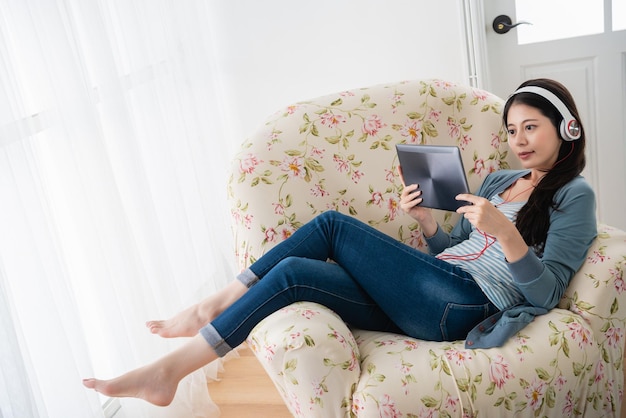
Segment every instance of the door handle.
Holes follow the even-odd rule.
[[[513,24],[511,18],[506,15],[499,15],[493,20],[492,26],[495,32],[499,34],[504,34],[508,32],[512,29],[520,25],[525,24],[533,24],[525,21],[521,21],[517,23]]]

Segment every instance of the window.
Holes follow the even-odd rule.
[[[517,22],[526,21],[533,25],[519,25],[518,30],[518,44],[525,44],[596,34],[604,32],[604,0],[517,0],[516,5],[516,12]],[[618,17],[619,13],[622,27],[626,25],[626,21],[623,0],[613,0],[614,28]]]
[[[612,0],[612,27],[613,31],[626,30],[626,1],[622,0]]]

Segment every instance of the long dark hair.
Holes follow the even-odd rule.
[[[531,194],[527,202],[520,210],[517,216],[516,225],[526,243],[537,250],[542,251],[547,235],[550,224],[550,209],[559,210],[558,205],[554,200],[554,195],[559,189],[581,173],[585,166],[585,133],[573,98],[569,91],[559,82],[548,79],[533,79],[522,83],[519,88],[526,86],[537,86],[549,90],[561,100],[579,123],[581,135],[579,139],[572,141],[566,141],[562,139],[556,164],[548,170]],[[503,119],[505,127],[507,126],[507,118],[510,107],[514,104],[524,104],[537,109],[545,116],[549,118],[559,134],[559,127],[563,118],[557,109],[546,99],[538,94],[527,92],[523,92],[513,95],[508,99],[503,111]]]

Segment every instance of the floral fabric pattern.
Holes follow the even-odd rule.
[[[538,318],[502,347],[488,350],[465,350],[462,341],[441,343],[416,340],[404,336],[350,329],[331,310],[312,303],[296,303],[263,320],[250,335],[248,342],[278,388],[294,416],[468,417],[509,416],[619,416],[623,389],[622,365],[626,314],[623,271],[626,260],[626,233],[600,224],[599,235],[582,269],[576,274],[558,308]],[[507,153],[506,134],[502,129],[501,112],[503,101],[490,93],[440,80],[416,80],[343,92],[292,105],[272,116],[254,136],[245,142],[233,162],[229,190],[238,264],[243,269],[314,216],[326,210],[336,210],[351,214],[401,241],[425,251],[426,244],[416,223],[398,209],[401,186],[397,170],[396,143],[457,145],[461,150],[471,190],[475,190],[488,173],[515,164]],[[440,225],[449,230],[457,219],[456,214],[435,210]]]

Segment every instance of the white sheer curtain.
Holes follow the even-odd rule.
[[[149,362],[180,343],[150,335],[142,324],[148,319],[168,317],[229,281],[233,277],[229,226],[225,198],[225,166],[229,147],[225,144],[216,90],[218,80],[212,64],[213,42],[209,25],[209,1],[195,0],[1,0],[0,9],[0,417],[101,417],[103,399],[82,387],[83,376],[110,377]],[[202,373],[183,381],[173,408],[151,408],[141,401],[123,401],[122,411],[129,417],[206,417],[214,415]]]

